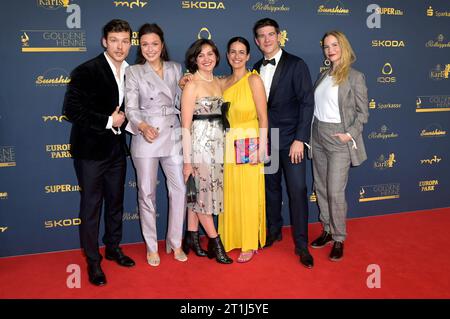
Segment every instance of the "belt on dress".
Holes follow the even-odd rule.
[[[222,119],[222,115],[218,114],[196,114],[194,115],[193,116],[193,120],[207,120],[209,121],[220,120]]]

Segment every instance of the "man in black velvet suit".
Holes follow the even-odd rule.
[[[300,262],[308,268],[313,268],[313,258],[308,250],[308,204],[307,199],[305,154],[304,149],[310,138],[310,127],[313,114],[314,98],[309,70],[304,61],[299,57],[292,55],[281,49],[279,43],[281,39],[280,29],[277,22],[267,17],[256,22],[253,29],[256,43],[265,57],[254,65],[254,69],[258,71],[264,83],[268,100],[269,129],[279,129],[279,143],[271,142],[272,159],[278,155],[279,161],[278,170],[273,174],[265,174],[266,196],[267,234],[266,247],[271,246],[274,242],[282,239],[281,229],[283,222],[281,213],[282,199],[282,191],[281,182],[283,173],[286,182],[289,199],[289,208],[295,245],[295,251],[300,257]]]
[[[103,202],[105,207],[104,213],[105,231],[102,242],[106,245],[105,254],[106,259],[116,261],[119,265],[127,267],[134,266],[134,261],[123,253],[119,245],[122,238],[122,224],[124,189],[127,151],[124,132],[125,116],[123,111],[124,81],[124,75],[127,64],[125,60],[128,55],[131,45],[131,29],[127,21],[115,19],[106,24],[103,29],[103,36],[102,41],[105,51],[95,58],[84,63],[73,70],[64,101],[63,112],[72,123],[72,127],[70,139],[72,156],[79,185],[81,189],[80,212],[80,242],[87,258],[89,279],[92,284],[100,286],[106,284],[106,278],[100,266],[102,257],[99,251],[98,234]]]

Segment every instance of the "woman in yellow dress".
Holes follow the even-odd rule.
[[[267,106],[264,85],[256,71],[250,73],[246,67],[246,63],[249,59],[250,46],[247,40],[241,37],[234,37],[227,43],[227,57],[233,73],[221,81],[224,101],[230,102],[230,106],[226,114],[230,127],[226,135],[225,144],[224,187],[224,213],[219,216],[219,231],[226,251],[241,249],[237,262],[246,262],[253,258],[259,247],[265,246],[266,231],[265,208],[264,162],[266,157],[267,133],[268,122],[267,115]],[[236,164],[235,141],[246,138],[255,138],[259,136],[259,150],[248,158],[249,163],[241,164]]]

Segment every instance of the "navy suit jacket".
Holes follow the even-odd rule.
[[[310,74],[307,64],[300,58],[290,54],[283,50],[280,60],[276,68],[272,82],[268,102],[268,110],[269,128],[279,128],[280,138],[279,148],[274,145],[271,146],[284,151],[289,149],[294,140],[309,143],[310,135],[310,127],[312,119],[314,107],[314,96],[312,83]],[[259,72],[263,61],[262,59],[255,64],[253,68]]]
[[[123,148],[126,154],[128,154],[125,137],[125,123],[121,126],[122,134],[116,135],[110,130],[106,129],[108,119],[118,105],[119,93],[116,81],[110,66],[103,53],[98,56],[84,63],[74,69],[71,74],[71,80],[66,91],[63,108],[63,113],[72,123],[72,127],[70,139],[71,147],[71,153],[73,158],[93,160],[103,160],[109,157],[114,147],[119,143]],[[123,103],[120,110],[124,111],[124,105]]]

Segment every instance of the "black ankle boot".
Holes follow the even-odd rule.
[[[200,244],[199,233],[198,231],[186,231],[182,246],[183,251],[187,254],[189,253],[190,249],[192,249],[197,256],[202,257],[206,257],[208,253],[204,250],[203,250]]]
[[[215,257],[216,261],[220,263],[226,264],[230,264],[234,261],[232,259],[228,257],[226,253],[220,238],[220,234],[215,238],[209,238],[208,247],[208,258],[212,259],[213,258]]]

